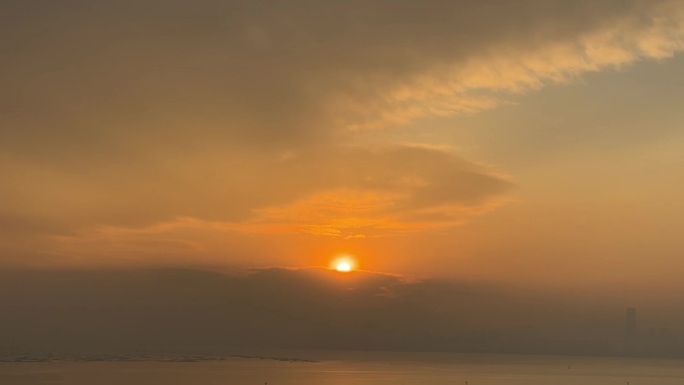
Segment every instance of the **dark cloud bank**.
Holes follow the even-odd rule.
[[[0,347],[5,352],[32,350],[69,351],[103,351],[180,350],[234,352],[255,348],[344,349],[610,355],[653,355],[678,356],[684,353],[673,332],[640,333],[631,344],[625,337],[624,308],[602,308],[599,304],[543,294],[433,280],[408,280],[398,276],[361,272],[342,274],[323,269],[292,270],[273,268],[238,274],[224,274],[197,270],[59,271],[5,271],[0,274]]]

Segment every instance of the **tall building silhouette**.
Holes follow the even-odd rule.
[[[637,317],[636,308],[630,307],[626,309],[626,335],[628,340],[632,340],[636,337],[637,331]]]

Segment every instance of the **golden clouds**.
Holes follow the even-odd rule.
[[[225,216],[214,219],[191,215],[172,217],[146,225],[109,225],[89,227],[71,234],[50,237],[56,250],[72,256],[107,254],[124,255],[130,254],[145,255],[153,260],[163,255],[175,260],[174,256],[192,254],[216,262],[215,256],[227,250],[249,250],[244,241],[252,242],[257,237],[300,234],[348,239],[359,239],[391,236],[459,225],[500,205],[506,199],[502,196],[512,187],[512,183],[479,165],[471,163],[443,150],[417,147],[395,146],[373,151],[359,148],[332,149],[322,152],[293,154],[270,163],[270,173],[261,175],[248,174],[252,189],[257,185],[264,189],[245,202],[249,214],[236,217]],[[216,218],[222,204],[230,205],[238,196],[224,195],[225,200],[196,201],[192,194],[178,203],[198,211],[214,212]],[[224,182],[216,180],[207,185],[217,189]]]
[[[342,237],[347,239],[388,236],[458,225],[466,223],[471,217],[483,214],[503,204],[502,200],[495,199],[476,206],[448,205],[413,210],[397,211],[397,207],[404,206],[409,197],[404,195],[352,190],[336,190],[315,195],[288,205],[256,210],[256,224],[244,226],[252,231],[269,233],[274,232],[290,233],[303,232],[315,235]]]
[[[684,8],[677,1],[651,2],[640,2],[634,13],[625,12],[571,35],[547,39],[536,35],[549,32],[542,23],[536,31],[534,26],[530,26],[533,39],[517,41],[509,39],[482,47],[472,47],[472,52],[459,54],[457,46],[444,55],[450,59],[428,64],[424,69],[391,84],[378,85],[371,82],[361,87],[377,97],[369,101],[354,97],[333,103],[335,108],[344,111],[347,126],[354,129],[383,127],[406,123],[421,117],[432,116],[445,116],[462,113],[472,113],[496,107],[505,102],[508,95],[539,89],[547,85],[570,82],[583,74],[610,69],[617,69],[641,60],[667,58],[684,49]]]
[[[292,231],[302,231],[319,235],[341,236],[346,238],[371,237],[402,233],[458,224],[485,207],[492,207],[495,198],[509,189],[511,184],[482,167],[465,161],[447,152],[433,149],[413,147],[394,147],[379,151],[351,149],[328,155],[328,170],[334,170],[335,179],[331,185],[312,192],[291,203],[255,209],[256,222],[270,225],[279,224],[278,228],[288,228]]]
[[[253,228],[256,232],[266,230],[275,225],[282,231],[291,232],[304,232],[316,235],[355,237],[366,237],[365,232],[381,229],[385,231],[398,230],[399,224],[386,216],[386,212],[391,208],[400,197],[396,194],[357,190],[341,189],[332,191],[324,191],[283,206],[271,207],[255,210],[257,225]]]

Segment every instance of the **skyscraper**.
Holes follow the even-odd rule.
[[[629,340],[633,340],[637,333],[637,314],[635,308],[630,307],[626,309],[626,335]]]

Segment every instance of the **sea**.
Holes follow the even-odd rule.
[[[461,385],[684,385],[684,360],[662,359],[510,355],[430,353],[354,352],[323,352],[300,351],[287,353],[290,357],[228,357],[222,360],[193,362],[90,362],[68,361],[36,362],[0,362],[0,384],[7,385],[253,385],[420,385],[438,384]]]

